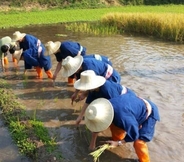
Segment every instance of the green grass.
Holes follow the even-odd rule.
[[[15,9],[6,12],[1,10],[0,15],[0,28],[15,27],[22,27],[27,25],[38,24],[49,24],[67,22],[88,21],[95,21],[100,20],[103,15],[109,13],[115,12],[128,13],[138,13],[136,12],[143,13],[184,13],[184,5],[169,5],[167,6],[133,6],[113,7],[109,8],[93,9],[59,9],[41,10],[25,11],[25,9],[24,8],[20,9],[19,7],[19,10],[14,8]]]
[[[26,115],[26,112],[25,107],[18,102],[16,96],[13,94],[11,89],[6,88],[8,84],[2,79],[0,79],[0,106],[4,120],[8,127],[12,137],[14,141],[18,147],[20,152],[21,153],[32,159],[38,159],[41,155],[45,157],[47,157],[48,153],[52,153],[56,148],[55,138],[49,136],[49,132],[48,132],[47,128],[44,127],[43,122],[40,121],[36,119],[36,111],[34,112],[34,116],[32,117]],[[45,151],[39,152],[39,148],[40,149],[38,144],[41,144],[42,148],[47,151]],[[55,156],[55,153],[53,153],[53,156]]]

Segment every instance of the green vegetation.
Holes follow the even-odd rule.
[[[66,29],[71,30],[74,32],[80,32],[96,35],[111,35],[120,33],[117,27],[115,26],[109,26],[100,22],[90,23],[84,22],[80,23],[82,22],[77,22],[73,23],[64,25],[66,26]]]
[[[90,22],[92,21],[96,21],[100,20],[103,15],[105,14],[117,12],[124,13],[184,13],[184,6],[182,5],[173,5],[169,6],[137,6],[115,7],[110,8],[92,9],[59,9],[41,10],[27,11],[26,13],[24,9],[20,10],[16,10],[16,9],[8,11],[1,11],[0,14],[0,18],[1,22],[0,24],[0,28],[15,27],[22,27],[27,25],[40,24],[51,24],[56,23],[71,22],[86,21]]]
[[[95,35],[100,35],[98,34],[105,35],[118,34],[129,33],[133,33],[141,35],[151,36],[164,40],[169,41],[180,42],[184,43],[184,11],[180,9],[183,8],[184,10],[184,6],[160,6],[155,7],[151,6],[148,7],[142,6],[138,7],[128,7],[126,11],[127,12],[113,12],[103,15],[100,20],[94,23],[84,23],[78,22],[66,25],[66,28],[73,31],[78,32],[83,32]],[[155,8],[160,8],[161,12],[155,11]],[[178,9],[177,11],[175,7],[179,8]],[[139,12],[137,12],[139,7]]]
[[[111,13],[113,14],[108,14],[103,17],[101,21],[102,21],[102,24],[106,24],[108,26],[114,26],[118,28],[118,31],[122,31],[126,33],[128,32],[131,33],[135,33],[145,35],[152,36],[163,39],[163,40],[179,42],[183,42],[184,40],[184,14],[177,14],[165,13],[161,14],[153,13],[155,14],[147,13],[126,14],[120,13]]]
[[[2,110],[2,114],[7,125],[11,133],[13,139],[17,145],[19,149],[20,153],[21,153],[32,159],[38,160],[44,154],[45,157],[50,153],[54,151],[56,147],[55,138],[51,138],[49,135],[48,130],[44,127],[43,123],[35,118],[35,112],[33,117],[32,118],[26,115],[26,112],[24,107],[18,102],[16,97],[12,92],[10,89],[7,89],[8,85],[5,81],[1,79],[0,82],[0,107]]]
[[[4,5],[5,4],[11,6],[16,6],[21,7],[29,5],[38,5],[50,7],[60,7],[64,8],[68,7],[77,8],[75,7],[84,8],[95,8],[104,6],[109,5],[154,5],[173,4],[184,4],[183,0],[11,0],[7,1],[5,0],[1,0],[0,5]]]
[[[0,18],[1,22],[0,26],[1,28],[12,27],[22,27],[27,25],[38,24],[42,24],[65,23],[67,28],[68,29],[77,32],[84,32],[91,33],[95,35],[104,34],[119,34],[126,33],[130,32],[149,36],[153,36],[163,40],[179,42],[183,42],[184,36],[184,5],[170,5],[168,6],[133,6],[115,7],[96,9],[60,9],[40,10],[26,11],[20,10],[4,11],[0,12]]]

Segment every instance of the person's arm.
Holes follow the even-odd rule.
[[[85,112],[89,104],[85,103],[84,104],[80,113],[76,121],[76,125],[79,125],[83,118]]]
[[[62,61],[60,62],[58,62],[58,63],[55,70],[53,77],[53,81],[54,80],[56,79],[58,74],[61,69],[62,65]]]
[[[2,52],[1,59],[1,63],[2,71],[4,72],[5,71],[4,64],[4,54]]]
[[[90,143],[89,150],[92,151],[96,148],[96,141],[98,134],[99,133],[96,133],[92,132],[92,137]]]
[[[88,95],[89,93],[89,91],[84,91],[80,93],[80,96],[79,93],[81,91],[78,90],[77,89],[71,97],[72,103],[71,101],[72,106],[74,101],[77,102],[84,100]]]
[[[72,103],[71,101],[71,105],[73,105],[73,102],[77,99],[78,95],[78,93],[81,91],[76,89],[74,93],[71,97]]]
[[[85,91],[81,92],[81,94],[79,95],[79,99],[80,101],[84,99],[88,96],[89,92],[90,91]]]
[[[4,66],[4,58],[1,58],[1,63],[2,71],[4,72],[5,71]]]

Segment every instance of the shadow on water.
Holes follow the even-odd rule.
[[[169,161],[176,162],[184,160],[182,150],[184,150],[183,137],[184,114],[182,109],[184,105],[183,95],[184,93],[184,46],[168,42],[161,42],[158,40],[154,40],[147,38],[127,36],[120,36],[122,35],[108,37],[94,36],[90,36],[79,33],[74,33],[66,30],[63,24],[48,25],[28,26],[24,28],[16,28],[4,29],[0,31],[1,37],[8,35],[12,36],[13,33],[18,30],[25,33],[32,34],[38,37],[42,42],[71,40],[80,42],[83,46],[87,47],[87,53],[96,53],[108,56],[112,62],[115,69],[121,74],[122,80],[122,84],[134,90],[141,96],[152,100],[158,105],[161,117],[161,122],[157,124],[154,140],[149,143],[150,156],[152,162],[162,162]],[[23,62],[20,61],[18,72],[13,71],[11,63],[9,72],[0,75],[0,76],[6,80],[9,86],[18,97],[20,102],[25,106],[28,114],[32,116],[36,113],[36,117],[41,120],[48,129],[51,136],[56,138],[58,149],[58,154],[61,154],[64,159],[61,159],[62,162],[83,162],[92,161],[92,157],[87,154],[91,153],[88,151],[90,136],[91,135],[82,121],[79,131],[75,125],[75,121],[84,102],[75,103],[72,107],[70,98],[74,91],[74,87],[67,87],[66,79],[59,75],[57,79],[54,88],[52,82],[48,79],[45,74],[43,80],[36,79],[36,72],[33,70],[28,73],[26,79],[23,75]],[[136,156],[132,143],[128,143],[120,147],[105,151],[100,158],[100,162],[135,162]],[[97,145],[100,145],[102,141],[110,137],[110,131],[107,130],[99,134]],[[54,73],[57,63],[54,56],[51,56],[53,66],[52,70]],[[41,157],[43,162],[47,161],[46,157]]]

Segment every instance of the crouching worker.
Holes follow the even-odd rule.
[[[9,62],[7,57],[8,53],[9,50],[10,53],[14,53],[14,51],[13,51],[15,48],[15,43],[12,43],[12,39],[8,36],[6,36],[0,39],[0,49],[1,47],[0,52],[1,65],[4,72],[4,70],[5,66],[8,66]],[[12,61],[16,63],[16,61],[12,56]]]
[[[17,59],[17,62],[19,62],[19,60],[24,60],[24,68],[25,66],[24,75],[25,75],[27,70],[30,69],[32,69],[32,66],[36,67],[37,76],[40,80],[43,76],[42,69],[43,67],[46,74],[47,74],[48,78],[52,79],[53,75],[50,69],[51,69],[51,60],[49,56],[44,56],[40,49],[32,48],[30,48],[24,51],[22,49],[20,50],[15,51],[15,54],[14,52],[13,57]]]
[[[104,142],[110,144],[110,146],[115,147],[120,146],[127,142],[133,142],[134,148],[140,162],[150,162],[149,152],[148,151],[148,147],[146,143],[147,142],[151,141],[154,135],[155,127],[156,122],[160,120],[158,109],[156,105],[152,102],[148,100],[142,99],[128,93],[108,100],[104,98],[100,98],[95,100],[90,104],[86,110],[85,115],[85,123],[87,127],[90,131],[97,133],[106,130],[109,126],[112,134],[112,140],[106,141]],[[96,137],[92,136],[92,140],[94,144],[91,149],[95,149]]]
[[[86,55],[86,48],[81,45],[81,44],[77,42],[67,41],[62,42],[58,41],[54,42],[50,41],[45,44],[46,50],[45,54],[46,56],[54,54],[58,63],[57,64],[53,77],[53,81],[55,81],[57,77],[57,76],[60,71],[62,67],[62,63],[63,59],[64,59],[68,56],[74,57],[79,55],[83,56]],[[73,85],[75,80],[75,77],[73,76],[68,76],[68,85]]]

